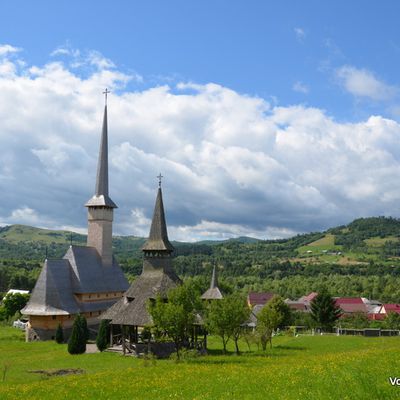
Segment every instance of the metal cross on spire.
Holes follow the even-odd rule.
[[[161,188],[161,183],[163,176],[161,175],[161,171],[160,173],[157,177],[159,181],[159,188]]]
[[[105,96],[105,105],[107,105],[107,96],[109,92],[110,94],[110,92],[107,87],[103,93]]]

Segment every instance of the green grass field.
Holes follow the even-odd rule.
[[[210,340],[210,355],[179,363],[169,360],[157,360],[154,364],[138,359],[110,353],[101,353],[72,356],[67,353],[66,346],[50,342],[36,343],[24,343],[20,333],[10,328],[0,328],[0,399],[159,399],[381,399],[399,399],[400,387],[390,386],[389,377],[400,376],[400,338],[374,338],[323,336],[279,337],[274,340],[274,348],[264,354],[255,350],[251,352],[246,351],[246,346],[242,344],[243,355],[238,356],[231,354],[224,356],[220,354],[220,346],[216,337]],[[53,370],[63,368],[79,368],[85,370],[84,374],[49,378],[28,372],[36,369]],[[5,366],[9,366],[5,380],[1,382]]]

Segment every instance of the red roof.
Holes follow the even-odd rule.
[[[268,292],[262,293],[250,292],[248,296],[248,302],[251,306],[258,305],[256,304],[261,305],[265,304],[275,296],[275,294]]]
[[[391,312],[400,313],[400,304],[384,304],[383,306],[386,312],[387,313]]]
[[[342,297],[340,298],[335,299],[336,305],[342,310],[344,314],[359,313],[367,313],[367,308],[365,304],[361,298]]]
[[[304,302],[309,302],[309,303],[313,301],[314,299],[318,294],[317,292],[311,292],[311,293],[305,296],[302,296],[299,300],[299,301]]]
[[[364,304],[362,298],[355,297],[357,298],[349,297],[338,297],[340,298],[336,298],[335,300],[338,305],[341,304]]]

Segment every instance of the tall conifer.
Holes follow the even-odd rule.
[[[102,352],[103,351],[108,347],[109,343],[109,321],[105,320],[102,320],[99,329],[96,340],[96,344],[98,349]]]
[[[75,318],[73,325],[72,332],[68,342],[68,352],[71,354],[80,354],[85,353],[86,349],[86,343],[87,333],[85,329],[85,321],[84,317],[78,314]]]
[[[335,323],[340,316],[341,312],[340,308],[337,307],[334,300],[331,296],[329,292],[324,288],[318,294],[311,303],[311,316],[314,321],[324,330],[332,330]]]

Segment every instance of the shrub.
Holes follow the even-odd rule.
[[[109,322],[108,320],[102,320],[99,329],[96,340],[96,343],[97,347],[101,352],[105,350],[109,345],[109,337],[110,333]]]

